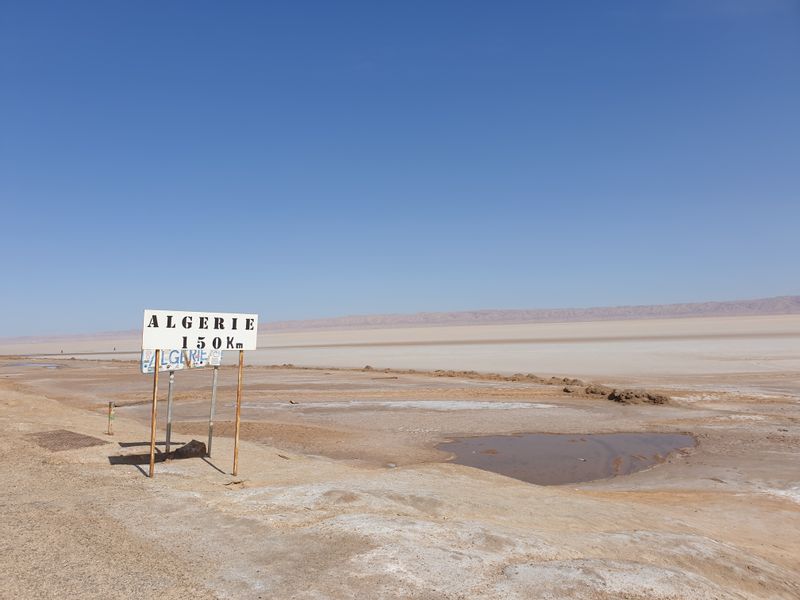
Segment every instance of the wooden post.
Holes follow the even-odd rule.
[[[211,458],[211,450],[213,435],[213,431],[217,388],[218,366],[213,367],[211,402],[209,419],[208,430],[207,457]]]
[[[243,374],[243,361],[244,351],[240,349],[239,356],[237,391],[236,403],[235,422],[234,452],[232,476],[238,475],[238,453],[239,447],[240,425],[241,401]]]
[[[114,401],[108,403],[108,420],[107,435],[113,435],[113,430],[114,408]]]
[[[158,377],[160,362],[160,349],[155,350],[154,370],[153,389],[151,413],[151,429],[150,454],[149,477],[154,478],[155,453],[156,439],[157,396],[158,382]]]

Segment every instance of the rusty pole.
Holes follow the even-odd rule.
[[[158,382],[158,377],[160,362],[160,349],[155,349],[153,388],[151,415],[151,429],[150,452],[149,477],[154,478],[155,453],[156,439],[157,396]]]
[[[238,453],[239,447],[240,425],[241,401],[243,374],[243,361],[244,351],[240,349],[239,356],[237,391],[236,403],[235,424],[234,449],[233,468],[232,475],[238,475]]]
[[[112,401],[108,403],[108,420],[107,435],[113,435],[113,430],[114,408],[114,402]]]

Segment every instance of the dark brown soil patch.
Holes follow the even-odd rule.
[[[33,440],[38,445],[52,451],[63,451],[101,445],[109,443],[108,441],[62,429],[44,432],[29,434],[26,437]]]

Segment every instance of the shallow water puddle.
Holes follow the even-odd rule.
[[[552,434],[535,433],[527,434],[487,436],[463,438],[440,444],[437,448],[455,455],[452,462],[497,473],[539,485],[556,485],[583,482],[636,472],[661,462],[673,451],[697,445],[694,438],[688,434],[654,433],[575,434]]]

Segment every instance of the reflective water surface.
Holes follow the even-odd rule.
[[[436,448],[454,454],[452,462],[490,471],[539,485],[556,485],[583,482],[636,472],[662,462],[672,451],[697,445],[690,434],[656,433],[570,434],[532,433],[527,434],[486,436],[463,438],[440,444]]]

